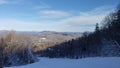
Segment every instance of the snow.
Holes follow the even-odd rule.
[[[120,57],[108,57],[110,58],[106,57],[107,58],[101,57],[102,58],[96,57],[98,58],[91,58],[77,59],[65,59],[67,58],[61,59],[63,58],[59,59],[55,58],[54,59],[44,58],[40,58],[40,60],[39,61],[35,63],[22,66],[12,67],[4,67],[7,68],[120,68]]]
[[[41,40],[46,40],[46,38],[41,38]]]

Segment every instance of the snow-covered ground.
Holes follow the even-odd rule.
[[[110,57],[108,58],[92,58],[78,59],[54,59],[44,58],[40,58],[39,62],[38,62],[31,64],[23,66],[13,67],[5,67],[8,68],[120,68],[120,57]]]

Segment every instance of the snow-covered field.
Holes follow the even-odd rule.
[[[92,58],[78,59],[54,59],[44,58],[40,58],[39,62],[38,62],[31,64],[23,66],[13,67],[5,67],[8,68],[120,68],[120,57],[110,57],[108,58]]]

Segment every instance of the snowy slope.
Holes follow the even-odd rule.
[[[5,67],[8,68],[120,68],[120,57],[111,57],[107,58],[92,58],[78,59],[54,59],[44,58],[40,58],[40,61],[35,63],[23,66],[13,67]]]

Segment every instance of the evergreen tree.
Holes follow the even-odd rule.
[[[99,25],[100,24],[96,23],[95,31],[97,31],[95,32],[99,31]]]

